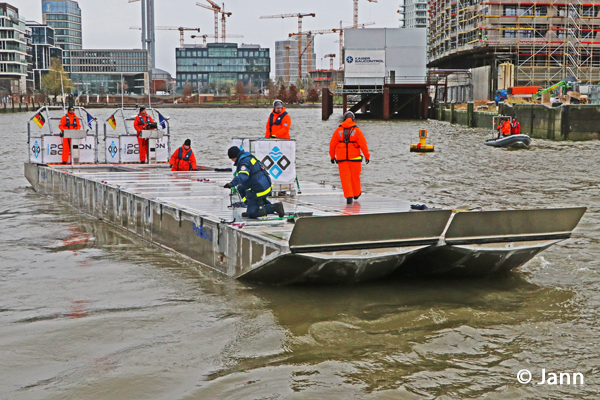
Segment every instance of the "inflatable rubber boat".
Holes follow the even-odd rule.
[[[498,147],[524,149],[529,148],[531,142],[531,138],[527,135],[523,134],[519,134],[517,135],[513,135],[505,136],[498,138],[489,139],[485,141],[485,144],[489,146]]]

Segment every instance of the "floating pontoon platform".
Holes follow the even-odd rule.
[[[585,208],[461,212],[455,213],[451,210],[410,211],[410,203],[372,195],[364,195],[352,205],[347,205],[341,189],[328,185],[301,181],[302,193],[273,199],[284,203],[286,211],[296,217],[280,219],[275,217],[252,220],[241,218],[242,208],[230,208],[231,200],[223,185],[231,180],[231,172],[218,172],[213,169],[185,172],[171,172],[166,166],[146,164],[132,165],[109,165],[51,166],[26,162],[25,176],[36,191],[64,201],[81,211],[163,247],[184,255],[233,278],[271,284],[318,283],[343,283],[369,281],[396,274],[428,275],[439,274],[482,276],[519,267],[551,245],[569,237],[585,212]]]

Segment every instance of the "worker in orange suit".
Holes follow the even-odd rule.
[[[64,138],[64,130],[81,130],[81,126],[79,118],[75,114],[75,110],[73,106],[69,106],[67,113],[61,119],[59,124],[59,128],[61,132],[60,135],[63,139],[62,154],[62,163],[66,165],[69,161],[71,148],[71,139],[67,138]]]
[[[350,110],[344,114],[344,122],[336,129],[330,142],[330,153],[331,163],[337,163],[338,165],[343,191],[348,204],[352,204],[354,200],[358,199],[362,193],[361,186],[360,176],[363,158],[361,152],[366,160],[367,165],[370,161],[370,155],[364,135],[354,122],[355,115]]]
[[[171,171],[186,171],[197,170],[197,165],[194,153],[191,149],[191,139],[186,139],[182,147],[178,148],[171,156],[170,161]]]
[[[500,123],[496,129],[498,130],[498,138],[506,136],[509,136],[511,133],[511,124],[509,120],[504,120],[504,121]]]
[[[516,117],[515,116],[512,120],[511,125],[511,133],[514,135],[519,135],[521,132],[521,126]]]
[[[281,100],[275,100],[273,104],[273,110],[269,117],[267,122],[266,129],[265,138],[290,139],[289,132],[291,125],[291,119],[285,108]]]
[[[140,162],[146,162],[148,154],[148,139],[143,139],[141,136],[141,130],[152,130],[156,129],[148,124],[155,125],[155,122],[149,114],[148,116],[146,109],[142,106],[139,110],[138,114],[134,120],[134,127],[137,133],[137,137],[139,149]]]

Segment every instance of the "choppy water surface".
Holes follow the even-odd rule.
[[[406,280],[337,287],[264,287],[233,281],[176,255],[165,252],[75,211],[51,198],[35,194],[23,176],[22,162],[26,160],[26,114],[0,115],[3,145],[0,149],[0,358],[0,399],[456,399],[475,398],[504,399],[597,399],[600,395],[599,317],[600,295],[600,143],[534,141],[532,151],[507,151],[482,145],[489,132],[436,122],[360,122],[372,154],[372,163],[363,167],[363,191],[452,207],[467,205],[495,209],[584,205],[589,207],[573,238],[556,245],[510,275],[474,280]],[[173,146],[189,137],[200,165],[228,166],[225,154],[232,136],[253,136],[262,134],[268,110],[205,109],[201,110],[167,110],[172,119]],[[340,119],[320,122],[320,110],[290,110],[293,123],[292,136],[298,140],[299,178],[338,183],[337,168],[329,163],[328,142]],[[548,372],[581,372],[585,377],[585,386],[520,384],[515,376],[520,369],[530,369],[535,383],[540,381],[542,367]],[[437,151],[432,154],[412,154],[407,151],[421,127],[427,128]],[[111,111],[98,109],[97,115],[105,120]]]

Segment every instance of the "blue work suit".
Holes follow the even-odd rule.
[[[249,152],[241,151],[238,156],[234,165],[237,167],[236,172],[236,177],[232,180],[231,184],[237,187],[238,192],[242,195],[242,199],[247,205],[247,214],[249,218],[255,218],[274,213],[273,205],[268,201],[267,197],[271,194],[272,186],[271,180],[269,174],[263,167],[259,160]]]

